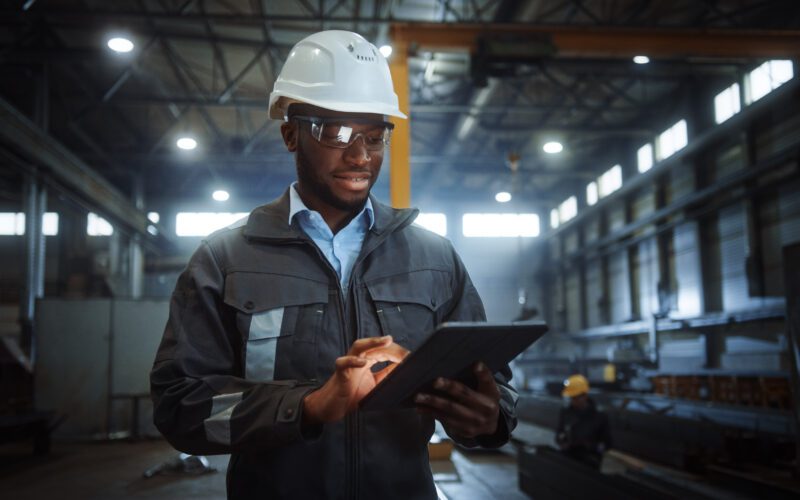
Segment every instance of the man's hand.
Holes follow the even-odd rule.
[[[338,358],[335,363],[336,371],[321,388],[307,395],[303,403],[303,418],[305,423],[313,425],[339,421],[356,408],[361,399],[373,389],[409,352],[400,345],[393,343],[391,336],[360,339],[354,342],[346,355]],[[371,372],[372,365],[386,360],[393,363],[377,372]]]
[[[442,393],[437,395],[422,393],[417,394],[415,401],[420,412],[430,414],[442,423],[448,432],[466,438],[473,438],[483,435],[491,435],[495,433],[498,425],[500,393],[494,378],[484,363],[477,363],[474,368],[478,383],[476,391],[457,381],[439,378],[434,382],[434,388]]]

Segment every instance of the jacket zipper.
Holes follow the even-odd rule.
[[[360,458],[360,414],[357,409],[356,412],[345,417],[345,448],[346,460],[345,483],[345,498],[356,499],[360,497],[358,466]],[[344,352],[345,355],[349,348],[349,330],[346,317],[345,301],[339,277],[335,270],[322,252],[308,236],[299,238],[299,240],[312,246],[337,282],[337,294]],[[353,293],[353,304],[356,321],[356,330],[355,335],[357,340],[359,334],[358,329],[358,301],[353,288],[355,281],[356,272],[361,264],[372,251],[380,245],[385,238],[400,226],[399,224],[382,234],[387,236],[379,236],[377,241],[373,242],[368,241],[369,232],[363,243],[370,243],[372,247],[369,247],[359,255],[352,269],[348,286],[348,294]]]
[[[358,443],[355,439],[355,429],[356,425],[355,420],[352,415],[345,416],[345,453],[346,457],[345,486],[345,498],[355,498],[355,487],[356,475],[355,471],[356,467],[354,448],[353,443]],[[299,238],[300,241],[311,246],[316,252],[327,268],[330,275],[334,278],[337,285],[336,293],[339,311],[340,321],[340,328],[342,332],[343,350],[342,355],[346,354],[349,348],[349,339],[346,312],[341,284],[338,275],[324,254],[308,236]],[[351,272],[351,283],[353,274]]]

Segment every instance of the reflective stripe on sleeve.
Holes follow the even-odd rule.
[[[211,442],[227,445],[231,445],[231,438],[230,419],[235,408],[242,399],[243,393],[239,392],[237,393],[225,394],[214,396],[212,400],[212,409],[209,418],[204,420],[204,426],[207,440]]]

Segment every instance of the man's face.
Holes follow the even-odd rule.
[[[588,405],[588,394],[581,394],[571,398],[571,403],[572,407],[578,410],[584,410]]]
[[[350,213],[359,211],[363,206],[380,172],[384,150],[368,151],[363,138],[358,138],[349,146],[341,149],[324,145],[312,136],[310,122],[290,119],[281,129],[289,151],[296,151],[296,166],[298,178],[298,190],[308,206],[318,211],[333,210]],[[328,120],[335,119],[352,127],[353,136],[360,133],[375,135],[376,125],[384,122],[381,115],[367,114],[340,113],[302,104],[294,104],[291,109],[291,115],[313,116]],[[363,123],[366,119],[373,123]]]

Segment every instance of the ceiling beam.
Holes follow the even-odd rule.
[[[19,155],[26,162],[38,165],[51,175],[57,185],[66,189],[97,209],[102,215],[116,221],[129,230],[142,235],[149,242],[154,242],[157,238],[148,233],[147,228],[150,224],[145,213],[137,209],[126,196],[54,138],[50,136],[6,101],[0,97],[0,142],[5,150],[13,153],[3,153],[8,158]]]
[[[476,53],[480,38],[517,38],[541,44],[551,44],[559,57],[595,58],[599,57],[628,58],[642,53],[657,58],[718,57],[795,57],[800,55],[800,30],[697,29],[637,28],[581,26],[560,26],[517,24],[497,24],[479,25],[460,23],[450,23],[445,30],[441,24],[427,23],[397,23],[392,26],[392,38],[430,50],[465,50]]]
[[[110,20],[135,23],[149,20],[187,25],[196,25],[211,21],[219,25],[244,26],[259,26],[266,22],[294,21],[310,23],[310,29],[315,29],[315,22],[337,23],[392,24],[393,39],[401,39],[425,48],[467,50],[476,51],[478,37],[515,35],[552,44],[557,50],[559,56],[574,57],[631,57],[644,52],[652,57],[681,58],[692,56],[717,57],[792,57],[800,55],[800,30],[703,29],[650,27],[644,28],[609,26],[575,26],[519,23],[493,24],[478,22],[446,23],[446,30],[441,23],[422,22],[418,20],[377,17],[327,17],[318,13],[311,15],[272,15],[208,13],[204,14],[157,12],[95,10],[89,11],[47,8],[28,13],[15,10],[0,10],[0,24],[19,23],[31,15],[40,16],[55,25],[74,24],[84,29],[94,24],[106,26]]]

